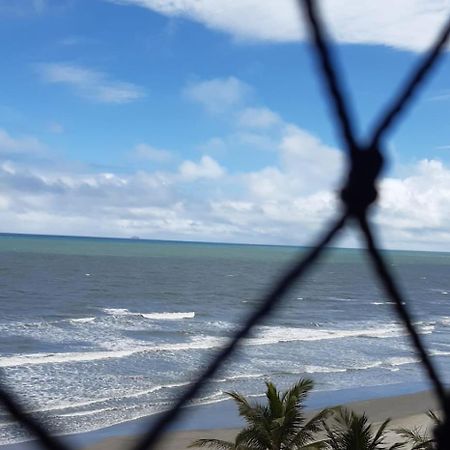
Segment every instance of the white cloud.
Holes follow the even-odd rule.
[[[260,129],[269,128],[282,122],[279,115],[268,108],[264,107],[248,107],[239,112],[238,117],[238,124],[243,127],[254,128]]]
[[[300,175],[299,178],[304,180],[302,189],[305,191],[312,191],[316,190],[318,186],[325,186],[329,188],[336,185],[344,169],[344,155],[338,150],[325,145],[319,139],[302,129],[294,125],[288,124],[284,129],[280,144],[280,153],[282,166],[287,173]]]
[[[43,63],[36,66],[39,73],[43,80],[48,83],[66,85],[72,88],[81,96],[95,102],[104,103],[120,104],[135,101],[145,96],[143,89],[135,84],[110,79],[105,73],[81,66],[67,63]]]
[[[184,95],[189,99],[202,105],[207,111],[214,113],[223,113],[241,104],[248,95],[251,89],[247,84],[234,77],[217,78],[192,82],[183,90]]]
[[[207,153],[216,153],[220,154],[225,152],[227,148],[227,145],[224,139],[220,137],[212,137],[198,147],[202,152]]]
[[[56,167],[32,164],[31,156],[45,145],[32,136],[15,136],[0,128],[0,189],[1,231],[116,236],[138,236],[152,238],[267,243],[308,244],[311,238],[336,211],[339,201],[335,192],[340,186],[344,160],[341,150],[327,145],[318,138],[294,124],[285,122],[280,116],[266,108],[250,108],[246,102],[232,105],[233,118],[241,118],[244,112],[264,110],[267,117],[277,117],[277,121],[268,127],[260,127],[247,123],[245,128],[240,120],[231,122],[232,131],[229,136],[214,136],[209,144],[223,152],[220,161],[227,161],[227,151],[233,151],[238,133],[247,133],[255,138],[246,143],[253,148],[258,141],[270,143],[273,151],[264,157],[268,164],[259,170],[235,170],[218,162],[207,153],[198,160],[186,160],[175,166],[166,166],[166,170],[141,170],[134,173],[101,173],[81,165]],[[374,219],[380,224],[384,243],[389,248],[450,250],[450,229],[447,219],[450,215],[450,167],[437,160],[424,160],[411,166],[406,175],[391,177],[380,182],[380,202]],[[140,157],[163,163],[174,155],[170,152],[141,143],[134,150]],[[344,246],[356,241],[343,240]]]
[[[346,0],[324,0],[319,3],[334,36],[340,43],[385,45],[415,51],[424,49],[431,41],[450,12],[450,3],[445,0],[398,0],[394,2],[387,0]],[[153,0],[109,0],[115,3],[140,6],[170,17],[183,17],[201,23],[209,28],[227,33],[239,40],[283,42],[292,42],[304,38],[305,33],[303,20],[301,20],[296,0],[229,0],[225,1],[215,0],[173,0],[169,1]]]
[[[219,165],[214,159],[207,155],[203,155],[198,163],[191,161],[185,161],[180,165],[179,170],[182,177],[191,180],[196,180],[201,178],[212,179],[216,179],[222,177],[225,173],[224,168]]]
[[[147,160],[158,163],[164,163],[169,162],[174,159],[174,154],[168,150],[160,149],[154,147],[144,143],[139,143],[134,149],[132,153],[136,157],[140,159]]]
[[[30,136],[18,137],[14,137],[9,134],[6,130],[0,128],[0,155],[11,154],[18,154],[29,153],[36,154],[40,153],[44,151],[45,147],[37,138]]]
[[[277,140],[278,136],[273,136],[272,134],[259,131],[247,131],[243,130],[233,134],[231,140],[243,145],[249,148],[253,149],[272,150],[276,149],[278,144]]]
[[[435,160],[422,160],[415,166],[412,174],[402,179],[391,178],[384,180],[381,184],[382,199],[381,204],[382,211],[381,222],[405,231],[418,230],[443,230],[447,228],[450,209],[450,171],[442,162]]]

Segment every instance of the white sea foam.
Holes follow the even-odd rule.
[[[274,344],[283,342],[302,341],[313,341],[339,339],[354,337],[362,337],[387,338],[401,336],[405,334],[403,328],[395,324],[385,326],[368,328],[344,330],[309,328],[275,327],[268,326],[260,328],[255,337],[244,340],[246,345],[255,345]],[[432,325],[420,327],[420,333],[430,333],[434,328]]]
[[[327,300],[335,301],[346,302],[351,302],[355,300],[352,298],[344,297],[330,296],[325,299]]]
[[[388,358],[385,362],[385,364],[393,366],[399,366],[409,364],[419,363],[420,359],[416,357],[409,356],[406,356],[402,357],[396,357]]]
[[[119,399],[130,398],[139,397],[155,392],[165,389],[171,389],[186,386],[190,384],[190,382],[179,382],[181,383],[176,383],[161,385],[154,386],[150,388],[144,390],[140,390],[135,392],[124,394],[126,395],[115,396],[114,399],[116,399],[121,398]]]
[[[12,355],[0,357],[0,367],[10,367],[26,365],[71,363],[129,357],[139,353],[164,352],[173,352],[195,350],[205,350],[220,347],[227,342],[227,338],[204,335],[200,335],[184,342],[174,343],[162,343],[150,344],[132,339],[128,340],[112,341],[112,344],[105,341],[101,350],[76,352],[46,353],[39,353]],[[243,344],[249,346],[271,345],[279,343],[301,341],[314,341],[353,338],[389,338],[405,335],[405,330],[397,324],[390,324],[385,326],[360,328],[347,330],[316,328],[310,328],[263,326],[257,329],[254,336],[243,340]],[[434,325],[430,324],[419,325],[419,333],[428,334],[434,330]]]
[[[383,361],[372,361],[374,362],[369,362],[365,364],[361,365],[348,367],[347,371],[348,370],[365,370],[380,367],[382,364],[383,366]]]
[[[134,315],[128,309],[124,308],[104,308],[103,311],[108,314],[111,315],[119,316],[122,315]]]
[[[381,302],[372,302],[369,304],[376,305],[394,305],[395,303],[396,302],[388,301],[385,301]],[[402,301],[402,305],[404,305],[407,303],[403,302]]]
[[[139,314],[143,317],[148,319],[163,320],[174,320],[185,319],[194,318],[195,316],[195,312],[164,312],[162,313],[145,313]]]
[[[443,351],[437,350],[431,350],[430,353],[431,356],[450,356],[450,352]]]
[[[298,369],[304,373],[310,373],[308,374],[319,373],[336,373],[345,372],[348,370],[344,368],[329,367],[323,366],[310,365],[308,365]]]
[[[224,344],[224,339],[210,336],[199,337],[183,343],[168,344],[168,343],[149,345],[136,345],[132,348],[83,352],[53,353],[43,353],[25,354],[0,357],[0,367],[10,367],[26,365],[45,364],[52,364],[78,362],[84,362],[115,358],[121,358],[131,356],[138,353],[156,352],[165,351],[170,352],[197,349],[208,349],[218,347]]]
[[[57,414],[58,417],[66,417],[85,416],[94,415],[107,411],[109,411],[113,408],[103,408],[99,409],[84,411],[80,411],[76,412],[66,413]]]
[[[72,409],[119,400],[120,399],[125,399],[144,396],[164,389],[171,389],[186,386],[190,384],[190,382],[178,382],[180,383],[175,383],[153,386],[144,390],[140,390],[132,392],[128,391],[122,394],[115,392],[113,396],[100,398],[78,402],[74,401],[66,401],[41,407],[34,409],[27,409],[27,413],[44,412],[49,412],[54,413],[57,411],[62,411]],[[75,413],[67,413],[67,415],[78,415]],[[57,413],[57,415],[61,416],[66,413]],[[103,409],[97,409],[98,411]]]
[[[69,319],[70,322],[81,323],[87,323],[95,321],[96,318],[94,317],[86,317],[84,318],[75,318]]]
[[[266,375],[262,373],[258,373],[254,374],[251,373],[247,374],[242,374],[230,375],[223,378],[217,379],[211,379],[210,382],[217,383],[223,383],[225,382],[238,380],[253,379],[257,378],[259,379],[263,379],[267,376]]]
[[[84,362],[112,358],[118,358],[131,355],[136,352],[132,350],[124,350],[120,351],[101,351],[79,352],[55,353],[44,353],[24,354],[0,358],[0,367],[10,367],[26,365],[49,364],[75,362]]]
[[[104,308],[103,311],[109,315],[118,316],[135,316],[142,317],[147,319],[160,320],[175,320],[186,319],[195,317],[195,312],[154,312],[150,313],[132,312],[125,308]]]

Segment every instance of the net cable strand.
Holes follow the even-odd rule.
[[[374,147],[378,145],[383,136],[393,124],[394,122],[408,106],[414,98],[418,90],[423,84],[428,76],[431,74],[432,70],[438,62],[443,50],[449,39],[450,35],[450,16],[432,47],[426,53],[423,59],[411,73],[408,80],[403,85],[399,91],[397,97],[392,100],[391,105],[386,108],[386,112],[382,114],[378,124],[374,128],[374,130],[369,147]]]
[[[427,373],[447,418],[449,411],[447,398],[444,387],[416,330],[404,302],[402,294],[380,252],[367,215],[368,206],[374,201],[376,197],[366,205],[363,213],[356,214],[351,204],[346,203],[346,209],[325,233],[315,246],[307,250],[307,254],[291,267],[272,287],[260,306],[249,316],[247,320],[207,367],[178,399],[170,410],[164,413],[156,423],[133,448],[140,450],[154,447],[168,426],[177,418],[188,401],[194,398],[201,388],[217,372],[224,362],[230,356],[253,327],[272,312],[287,292],[312,266],[346,223],[350,217],[355,217],[357,226],[363,235],[375,272],[387,293],[394,300],[396,312],[404,325]],[[326,28],[316,7],[317,1],[307,0],[298,0],[298,4],[303,7],[305,17],[320,65],[320,69],[327,87],[329,100],[332,104],[337,124],[347,148],[351,171],[356,169],[355,154],[361,154],[365,148],[378,152],[379,143],[384,135],[412,101],[425,80],[437,63],[450,36],[450,18],[422,60],[410,76],[374,128],[368,148],[358,144],[355,138],[353,129],[354,121],[351,117],[342,85],[337,70],[337,66],[327,45],[325,37]],[[42,422],[27,413],[15,396],[10,393],[4,381],[0,381],[0,402],[5,410],[35,436],[42,447],[54,450],[68,450],[69,446],[60,439],[52,435]],[[443,433],[448,440],[449,427],[446,422]],[[449,442],[441,439],[438,447],[445,448],[440,442]],[[368,188],[361,183],[361,189]]]
[[[366,243],[367,247],[375,272],[388,295],[394,302],[394,308],[399,318],[407,330],[410,339],[418,354],[430,380],[431,381],[437,397],[443,410],[447,408],[445,401],[445,390],[436,370],[433,365],[420,336],[417,332],[411,319],[411,315],[408,311],[407,304],[401,291],[397,285],[382,255],[378,249],[375,237],[366,216],[358,218],[359,225]]]
[[[336,220],[323,237],[321,237],[315,246],[308,250],[306,255],[287,271],[272,288],[262,302],[250,316],[237,332],[233,335],[228,344],[219,352],[203,372],[201,372],[194,383],[180,396],[171,409],[164,413],[149,431],[138,443],[134,448],[136,450],[153,449],[164,431],[181,413],[181,409],[189,400],[193,399],[203,385],[217,372],[224,362],[236,349],[240,341],[247,336],[250,330],[278,306],[283,297],[295,282],[299,280],[318,258],[326,247],[343,227],[348,218],[348,213],[344,212],[339,219]]]
[[[15,419],[19,422],[33,435],[38,438],[38,444],[45,448],[56,450],[69,450],[70,448],[58,438],[53,436],[47,428],[38,420],[34,418],[28,413],[25,410],[20,403],[7,389],[4,382],[0,386],[0,401],[4,409]]]
[[[373,263],[375,271],[386,290],[394,301],[395,310],[407,330],[414,347],[420,358],[444,411],[447,409],[445,391],[438,375],[419,336],[414,327],[400,291],[397,287],[392,276],[376,246],[367,218],[367,210],[371,203],[367,203],[363,209],[358,210],[353,214],[366,240],[367,247]],[[381,155],[378,144],[380,137],[411,99],[433,68],[450,34],[450,18],[447,25],[442,31],[418,68],[411,76],[411,81],[406,84],[403,92],[393,104],[392,108],[386,111],[381,127],[375,129],[369,151]],[[315,50],[322,62],[327,60],[328,49],[322,31],[326,27],[320,20],[315,0],[301,0],[299,5],[303,7],[305,19],[309,22]],[[328,87],[332,85],[338,86],[333,80],[336,76],[335,72],[328,70],[323,63],[322,68],[322,75]],[[358,162],[355,153],[351,153],[353,157],[350,166],[350,171],[365,168],[356,166]],[[335,91],[329,88],[329,101],[336,103]],[[358,179],[360,186],[352,186],[356,189],[367,189],[371,186],[364,186],[364,180]],[[363,146],[359,146],[358,150],[362,151]],[[375,183],[376,177],[371,181]],[[343,122],[341,117],[341,127]],[[349,209],[353,206],[349,204]],[[373,188],[376,194],[375,186]],[[372,201],[376,199],[376,195]]]
[[[309,27],[309,32],[316,48],[316,54],[319,64],[319,68],[322,72],[329,95],[329,100],[332,104],[337,120],[337,125],[343,137],[350,155],[357,151],[357,145],[353,128],[353,121],[350,114],[350,109],[346,101],[344,94],[343,84],[340,80],[337,69],[337,64],[333,60],[332,55],[328,48],[323,31],[325,28],[316,10],[316,3],[308,1],[298,0],[301,9],[306,17],[306,22]]]

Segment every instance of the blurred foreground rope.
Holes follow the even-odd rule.
[[[385,155],[382,149],[382,139],[411,101],[435,65],[450,35],[450,18],[433,45],[424,56],[391,103],[381,115],[368,140],[364,143],[358,142],[355,135],[349,107],[333,55],[326,38],[326,29],[317,10],[317,0],[298,0],[305,17],[332,108],[335,114],[335,121],[346,151],[349,168],[346,181],[341,191],[342,211],[321,238],[275,283],[261,303],[250,315],[241,327],[183,394],[179,398],[170,410],[162,414],[151,429],[138,442],[133,450],[145,450],[155,446],[168,426],[179,417],[184,406],[197,395],[200,390],[232,354],[254,326],[271,313],[280,304],[283,297],[295,283],[299,281],[319,258],[325,249],[347,222],[351,221],[361,232],[375,272],[381,284],[394,303],[395,312],[404,326],[432,384],[445,416],[444,426],[436,432],[440,450],[450,448],[449,403],[443,385],[419,335],[415,329],[404,298],[378,248],[368,215],[370,207],[377,199],[377,182],[384,165]],[[43,447],[55,450],[68,450],[66,444],[54,437],[35,419],[28,414],[4,387],[0,387],[0,402],[10,414],[32,433]]]

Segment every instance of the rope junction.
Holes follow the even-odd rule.
[[[394,303],[394,310],[403,324],[430,380],[444,415],[444,424],[435,432],[440,450],[450,448],[450,400],[446,393],[442,382],[427,352],[420,336],[415,329],[405,300],[380,251],[368,215],[371,206],[377,201],[376,185],[385,163],[385,155],[382,149],[382,139],[410,103],[425,80],[437,63],[450,34],[450,17],[433,46],[426,53],[390,105],[381,116],[367,142],[361,143],[355,138],[354,127],[349,108],[333,54],[326,37],[326,28],[317,9],[317,0],[297,0],[307,23],[321,73],[335,117],[335,122],[346,151],[349,168],[346,182],[341,191],[342,211],[328,229],[297,263],[276,282],[259,305],[250,315],[224,348],[220,350],[212,361],[174,404],[172,408],[163,414],[135,446],[133,450],[153,449],[166,429],[181,413],[184,406],[197,395],[199,391],[233,353],[254,326],[280,306],[283,296],[303,277],[346,224],[351,221],[360,231],[376,275],[385,291]],[[0,387],[0,404],[35,437],[43,448],[54,450],[69,450],[69,445],[54,436],[35,418],[26,413],[18,400],[6,388],[4,382]]]

